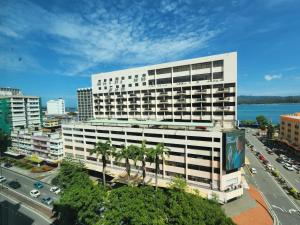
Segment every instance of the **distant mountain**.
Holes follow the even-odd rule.
[[[265,104],[282,103],[300,103],[300,96],[261,96],[238,96],[238,104]]]

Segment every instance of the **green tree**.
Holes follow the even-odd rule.
[[[128,177],[128,185],[130,181],[131,168],[130,159],[133,160],[135,160],[136,156],[136,146],[133,145],[127,146],[124,145],[121,149],[122,150],[115,151],[113,152],[113,156],[114,156],[116,161],[121,161],[119,160],[125,159],[126,172]]]
[[[169,153],[169,149],[165,147],[163,143],[160,143],[156,145],[155,148],[151,148],[150,152],[149,153],[149,157],[150,163],[155,163],[155,186],[157,191],[158,181],[158,174],[160,170],[159,166],[160,164],[160,158],[162,159],[163,165],[164,163],[165,158],[166,154],[168,157]]]
[[[114,224],[147,225],[153,224],[158,225],[162,225],[167,224],[167,216],[165,213],[166,209],[165,208],[166,196],[162,190],[155,191],[152,187],[146,186],[139,187],[131,186],[125,186],[120,188],[112,190],[109,195],[108,201],[106,201],[105,206],[105,211],[103,219],[96,224],[98,225],[103,224],[107,225]]]
[[[83,184],[87,182],[86,178],[90,179],[85,176],[86,170],[81,162],[77,162],[72,160],[64,159],[61,164],[58,175],[52,180],[52,184],[56,185],[62,188],[62,189],[66,189],[70,186],[79,182]]]
[[[256,120],[259,125],[260,128],[264,130],[265,129],[266,129],[267,124],[268,126],[268,121],[264,115],[260,115],[256,117]]]
[[[106,178],[105,180],[106,173],[106,169],[107,161],[109,160],[108,157],[111,156],[115,149],[111,144],[111,142],[109,141],[103,142],[105,143],[98,141],[100,142],[97,142],[94,148],[90,151],[90,155],[95,154],[97,154],[96,155],[98,159],[100,154],[101,155],[102,165],[103,184],[104,186],[106,183]]]
[[[176,190],[181,191],[185,191],[187,188],[187,184],[186,180],[181,177],[175,177],[172,180],[171,184],[170,182],[170,188]]]
[[[146,162],[149,157],[149,156],[151,149],[146,147],[146,142],[147,141],[143,140],[140,147],[138,148],[137,149],[138,153],[137,151],[137,160],[141,162],[142,166],[141,165],[142,175],[142,181],[143,185],[145,185],[146,171]]]
[[[0,130],[0,156],[3,155],[4,152],[8,150],[7,149],[10,145],[11,147],[11,141],[10,136],[4,133]]]
[[[267,128],[267,137],[268,139],[272,139],[274,135],[275,131],[275,130],[272,124],[269,124]]]
[[[168,224],[173,224],[188,225],[192,224],[211,225],[232,225],[234,224],[230,218],[226,217],[224,213],[218,204],[214,202],[189,193],[174,190],[170,190],[168,193],[167,201],[165,204],[167,209],[166,213],[168,217]]]
[[[82,224],[93,225],[96,221],[100,220],[99,209],[103,206],[106,196],[106,190],[101,186],[95,185],[89,177],[86,170],[79,164],[75,162],[68,161],[64,161],[61,166],[60,171],[56,179],[60,185],[64,187],[61,197],[58,202],[54,203],[53,211],[55,216],[58,218],[55,222],[55,224],[67,225]]]

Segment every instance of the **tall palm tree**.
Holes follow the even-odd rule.
[[[108,159],[108,156],[112,155],[112,154],[114,151],[114,147],[112,146],[110,141],[109,140],[105,142],[104,143],[99,141],[100,142],[97,142],[94,148],[90,151],[90,155],[95,154],[96,154],[97,158],[101,155],[102,163],[102,170],[103,180],[103,184],[105,187],[106,181],[105,177],[106,173],[106,167]]]
[[[114,152],[113,156],[114,156],[116,161],[120,161],[121,159],[125,159],[126,170],[128,177],[128,185],[130,180],[131,167],[130,162],[129,160],[132,159],[134,160],[135,156],[135,151],[136,153],[135,146],[131,145],[130,146],[126,146],[124,145],[121,150],[117,151]]]
[[[169,156],[169,148],[166,148],[163,143],[159,143],[153,148],[151,148],[149,155],[150,163],[155,163],[155,186],[157,191],[158,181],[158,173],[160,169],[159,166],[159,159],[161,158],[164,165],[165,155]]]
[[[146,142],[147,141],[143,140],[140,147],[137,148],[137,151],[136,156],[138,161],[141,161],[142,165],[141,167],[142,171],[142,172],[143,182],[142,180],[143,185],[145,185],[146,171],[146,161],[148,157],[151,150],[151,149],[146,147]]]

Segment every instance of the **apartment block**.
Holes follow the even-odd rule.
[[[287,115],[282,115],[281,118],[280,127],[280,131],[279,138],[286,143],[292,147],[296,150],[300,151],[300,114],[298,111],[298,113]]]
[[[101,159],[89,153],[98,141],[103,142],[109,140],[115,148],[119,149],[123,146],[134,145],[140,145],[144,139],[149,147],[153,147],[160,142],[170,149],[170,155],[165,161],[161,159],[160,170],[160,182],[168,182],[175,176],[182,176],[191,187],[197,188],[210,195],[214,192],[218,194],[220,201],[225,202],[243,194],[242,182],[240,168],[244,165],[245,151],[245,133],[235,129],[236,114],[237,78],[237,56],[234,52],[224,54],[161,64],[97,74],[92,75],[93,114],[95,118],[86,122],[64,124],[62,127],[65,156],[73,158],[84,162],[88,169],[102,172]],[[117,162],[111,156],[108,172],[115,177],[124,173],[125,162]],[[154,165],[147,163],[147,175],[153,179],[154,173]],[[138,171],[132,163],[133,171]]]
[[[47,114],[50,115],[64,115],[65,113],[65,103],[63,99],[60,98],[56,100],[49,100],[47,103]]]
[[[39,129],[42,123],[41,110],[41,98],[34,96],[12,95],[7,96],[0,96],[0,129],[4,132],[8,134],[14,129],[19,128],[28,128]]]
[[[79,121],[83,121],[88,120],[93,118],[93,101],[92,88],[79,88],[81,89],[77,89],[77,101],[78,113],[78,117]]]
[[[11,133],[12,147],[21,154],[29,156],[35,155],[45,160],[51,161],[60,160],[63,156],[63,147],[62,138],[60,133],[47,133],[39,131],[31,131],[27,129],[20,130],[15,130]]]

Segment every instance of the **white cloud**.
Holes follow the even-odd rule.
[[[282,77],[282,75],[280,74],[275,74],[271,75],[273,74],[267,74],[269,75],[265,75],[264,78],[266,81],[271,81],[275,79],[281,79]]]
[[[67,75],[75,75],[84,73],[102,64],[138,65],[154,63],[181,58],[187,54],[207,47],[212,39],[222,32],[223,27],[213,26],[208,18],[199,14],[199,10],[192,7],[187,7],[183,1],[162,1],[160,9],[153,8],[145,10],[146,1],[137,2],[129,7],[118,5],[122,10],[118,11],[105,5],[106,2],[99,3],[90,1],[82,8],[80,13],[75,12],[55,11],[47,10],[38,5],[26,0],[10,1],[5,5],[5,9],[0,11],[0,16],[6,19],[0,25],[0,34],[26,42],[31,35],[35,35],[50,38],[52,41],[43,45],[56,53],[58,62],[62,62],[60,70]],[[161,14],[169,13],[170,18],[166,19]]]

